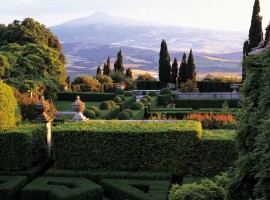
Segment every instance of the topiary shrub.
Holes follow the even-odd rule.
[[[116,103],[112,100],[107,101],[110,102],[112,109],[116,108],[117,104],[116,106]]]
[[[153,91],[152,91],[147,94],[151,97],[152,95],[152,97],[157,96],[157,93]]]
[[[100,105],[100,109],[103,110],[111,110],[112,108],[111,102],[107,101],[103,101]]]
[[[144,95],[143,98],[146,98],[148,101],[149,102],[152,100],[150,96],[148,95]]]
[[[2,82],[0,82],[0,130],[5,130],[9,128],[14,127],[19,120],[19,108],[17,102],[15,98],[12,90],[11,87],[6,84]]]
[[[133,112],[129,109],[125,109],[122,111],[127,112],[128,112],[131,118],[132,116],[133,118]]]
[[[96,113],[92,110],[85,110],[83,113],[85,117],[86,117],[90,119],[96,119],[97,118]]]
[[[145,98],[140,99],[141,102],[145,104],[146,103],[148,103],[148,100]]]
[[[133,110],[139,110],[144,109],[144,103],[143,103],[139,101],[137,102],[135,102],[131,104],[130,109]]]
[[[124,95],[124,93],[125,93],[123,89],[119,89],[119,88],[115,90],[115,94],[120,95]]]
[[[125,92],[124,95],[125,96],[129,97],[130,96],[134,96],[134,94],[130,92]]]
[[[125,111],[123,111],[119,113],[118,118],[120,120],[130,120],[131,117],[129,113]]]
[[[96,117],[100,117],[101,113],[99,108],[95,106],[91,106],[87,109],[90,110],[91,110],[95,112],[96,116]]]
[[[171,94],[171,90],[168,88],[162,88],[160,92],[161,95],[170,94]]]
[[[122,102],[122,98],[119,96],[115,96],[117,97],[114,97],[113,101],[116,103],[121,103]]]

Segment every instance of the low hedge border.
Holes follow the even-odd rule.
[[[222,108],[222,105],[226,100],[228,103],[229,108],[238,108],[238,99],[177,99],[176,101],[175,99],[176,107],[177,108],[190,108],[190,107],[194,109],[209,108]]]
[[[178,119],[183,119],[185,115],[189,114],[190,113],[192,112],[188,110],[186,111],[176,111],[170,110],[172,111],[165,110],[167,111],[161,110],[156,110],[148,112],[148,118],[152,115],[157,115],[159,113],[164,114],[167,116],[165,117],[170,117]]]
[[[22,188],[27,184],[28,180],[26,176],[0,176],[0,199],[5,200],[15,200],[19,198]]]
[[[133,120],[143,120],[145,115],[145,110],[141,109],[143,110],[132,110],[133,114],[133,118],[132,116]]]
[[[120,105],[120,110],[127,109],[128,109],[133,102],[136,102],[136,96],[130,96],[126,97],[127,96],[123,97],[126,99],[124,101],[120,103],[116,103],[119,107]]]
[[[163,105],[170,104],[172,101],[172,94],[166,94],[162,95],[158,95],[158,103],[159,105]]]
[[[81,100],[84,101],[101,101],[99,102],[111,100],[117,95],[114,93],[103,93],[85,92],[60,92],[58,93],[57,94],[57,100],[60,101],[75,101],[77,96],[78,95],[79,95]]]
[[[5,131],[0,131],[0,144],[1,148],[0,155],[0,171],[16,171],[27,170],[31,168],[31,167],[44,161],[47,157],[46,133],[46,129],[44,124],[32,125],[28,124],[28,125],[21,126]]]
[[[102,200],[103,196],[103,191],[101,187],[95,183],[91,182],[91,181],[84,178],[78,178],[56,177],[41,177],[36,179],[25,187],[22,191],[21,196],[21,200],[47,200],[52,199],[56,200],[69,199],[83,200],[87,199],[92,200]]]
[[[100,183],[104,189],[106,197],[107,196],[113,200],[122,200],[126,199],[141,200],[166,200],[168,196],[168,191],[170,187],[170,182],[168,181],[163,181],[157,180],[153,181],[149,180],[131,180],[111,179],[102,179]]]
[[[172,174],[168,172],[136,172],[116,171],[97,171],[89,170],[85,171],[79,170],[64,170],[53,167],[53,168],[49,169],[45,174],[45,176],[58,177],[79,177],[86,178],[97,183],[102,179],[128,179],[147,180],[171,180],[172,178]]]

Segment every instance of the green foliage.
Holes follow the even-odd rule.
[[[149,101],[147,102],[151,102],[152,99],[151,96],[147,95],[144,95],[143,98],[145,98]]]
[[[197,86],[196,82],[195,82],[191,80],[187,80],[187,82],[183,83],[180,84],[180,91],[184,93],[187,92],[199,92],[199,88],[198,90]]]
[[[22,191],[21,198],[23,200],[35,200],[37,199],[42,200],[53,199],[57,200],[64,199],[73,199],[80,200],[89,199],[102,200],[102,187],[84,178],[73,178],[51,177],[41,177],[36,179],[25,187]]]
[[[97,91],[99,91],[99,87],[100,85],[98,80],[92,77],[87,75],[83,75],[83,76],[76,77],[72,83],[73,84],[82,84],[84,85],[84,89],[83,91],[99,92]]]
[[[108,101],[103,101],[100,105],[100,109],[103,110],[111,110],[112,108],[112,104]]]
[[[114,82],[115,83],[119,83],[124,82],[126,78],[125,74],[122,73],[118,71],[111,73],[110,76]]]
[[[114,64],[114,72],[121,72],[119,73],[124,74],[124,70],[123,61],[122,51],[120,50],[117,55],[117,58]]]
[[[176,107],[177,108],[191,108],[195,109],[206,108],[222,108],[222,103],[223,105],[224,101],[227,101],[230,108],[238,108],[238,103],[237,99],[177,99],[176,101],[175,99]]]
[[[97,72],[96,71],[96,76],[101,75],[102,75],[102,71],[101,70],[100,65],[98,65]]]
[[[152,91],[151,91],[147,94],[151,97],[158,96],[156,92]]]
[[[132,71],[129,67],[126,71],[126,77],[129,78],[133,79]]]
[[[162,81],[166,82],[166,83],[170,82],[171,74],[171,69],[170,58],[167,46],[166,41],[163,39],[161,43],[160,53],[159,66],[159,80]]]
[[[181,63],[179,70],[179,79],[180,79],[179,83],[186,82],[187,80],[186,74],[187,68],[186,53],[184,52]]]
[[[139,101],[140,102],[134,102],[130,105],[130,109],[133,110],[139,110],[144,109],[144,104],[143,103]]]
[[[88,110],[90,110],[94,111],[97,117],[100,117],[101,113],[99,108],[95,106],[92,106],[88,107]],[[112,107],[114,107],[113,105]]]
[[[177,58],[174,58],[174,61],[172,65],[172,69],[171,78],[170,82],[174,84],[176,84],[178,76],[178,63]]]
[[[166,94],[164,95],[158,95],[158,104],[161,105],[167,105],[171,103],[172,101],[172,95],[170,94]]]
[[[40,163],[47,157],[46,134],[46,129],[44,125],[24,125],[26,126],[21,126],[5,131],[0,132],[0,144],[1,148],[0,155],[0,170],[13,171],[23,170],[28,169],[34,164]]]
[[[164,95],[171,94],[171,90],[168,88],[162,88],[160,91],[160,95]]]
[[[16,100],[13,94],[11,87],[0,81],[0,131],[3,130],[5,130],[14,127],[19,120],[20,119],[19,108]]]
[[[200,92],[232,92],[231,86],[231,82],[223,81],[213,80],[215,81],[208,80],[204,80],[202,81],[197,81],[197,86]]]
[[[109,76],[111,73],[110,61],[110,57],[108,57],[107,62],[107,64],[104,64],[103,73],[103,75]]]
[[[148,103],[148,99],[147,98],[143,98],[139,100],[144,104]]]
[[[124,95],[125,96],[127,97],[134,96],[134,94],[130,92],[125,92]]]
[[[113,200],[126,199],[147,200],[163,200],[167,199],[167,193],[170,186],[170,185],[169,181],[155,180],[156,181],[150,180],[132,180],[112,179],[102,179],[100,183],[104,189],[106,194],[109,198]]]
[[[116,102],[112,100],[108,100],[108,103],[109,101],[113,110],[117,105]]]
[[[151,74],[147,73],[141,75],[139,75],[136,80],[147,81],[156,81],[156,80]]]
[[[122,95],[124,95],[125,91],[123,89],[119,89],[119,88],[115,90],[115,94]]]
[[[130,114],[128,113],[130,112],[123,111],[119,113],[118,118],[120,120],[130,120],[131,118]]]
[[[57,92],[57,97],[58,101],[75,101],[77,96],[79,95],[81,100],[84,101],[105,101],[112,100],[115,96],[115,94],[113,93],[101,93],[83,92],[59,92],[58,94]]]
[[[115,103],[121,103],[122,102],[122,98],[119,96],[115,96],[113,100]]]
[[[125,112],[129,113],[129,114],[132,119],[133,115],[133,112],[129,109],[124,109],[123,112]]]
[[[101,84],[112,84],[113,82],[113,81],[110,76],[104,75],[100,75],[102,74],[98,75],[95,77],[99,82]]]
[[[186,80],[190,80],[195,81],[196,77],[195,65],[193,55],[192,50],[191,48],[189,55],[187,63],[186,74]]]
[[[86,110],[83,112],[83,114],[84,116],[90,119],[96,119],[97,118],[96,113],[92,110],[88,110],[90,109]]]
[[[27,177],[25,176],[0,176],[0,198],[4,200],[14,200],[18,199],[21,190],[27,183]]]

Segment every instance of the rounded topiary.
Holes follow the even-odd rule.
[[[115,102],[112,100],[108,100],[108,103],[109,101],[113,110],[116,106],[117,106]]]
[[[129,113],[125,111],[123,111],[118,114],[118,119],[121,120],[130,120],[131,117]]]
[[[90,119],[96,119],[97,118],[96,114],[93,110],[87,109],[89,110],[85,110],[83,113],[84,116]]]
[[[122,98],[119,96],[115,96],[113,100],[115,103],[121,103],[122,102]]]
[[[133,112],[129,109],[124,109],[123,112],[128,112],[131,118],[132,116],[133,118]]]
[[[139,110],[144,109],[144,104],[140,101],[136,102],[135,102],[131,104],[130,109],[133,110]]]
[[[95,112],[96,116],[96,117],[100,117],[101,113],[99,108],[95,106],[91,106],[87,109],[90,110],[91,110]]]
[[[122,95],[125,93],[123,89],[119,89],[119,88],[115,90],[115,94]]]
[[[125,91],[124,96],[130,97],[135,95],[134,94],[130,92],[126,92]]]
[[[148,99],[147,98],[144,98],[140,99],[141,102],[145,104],[146,103],[148,103]]]
[[[150,96],[148,95],[144,95],[143,98],[146,98],[148,101],[149,102],[152,100]]]
[[[171,94],[171,90],[168,88],[162,88],[160,92],[161,95]]]
[[[153,97],[158,95],[157,94],[155,91],[150,91],[148,94],[148,95]]]
[[[100,109],[103,110],[111,110],[112,108],[112,106],[110,102],[108,101],[103,101],[100,105]]]
[[[6,130],[6,129],[14,127],[19,120],[19,110],[17,102],[12,91],[11,87],[6,84],[2,82],[0,82],[0,130]]]

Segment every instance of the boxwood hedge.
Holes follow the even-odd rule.
[[[195,109],[208,108],[222,108],[222,105],[226,100],[228,103],[229,108],[238,108],[238,100],[236,99],[177,99],[176,101],[175,99],[176,107],[177,108],[191,108]]]

